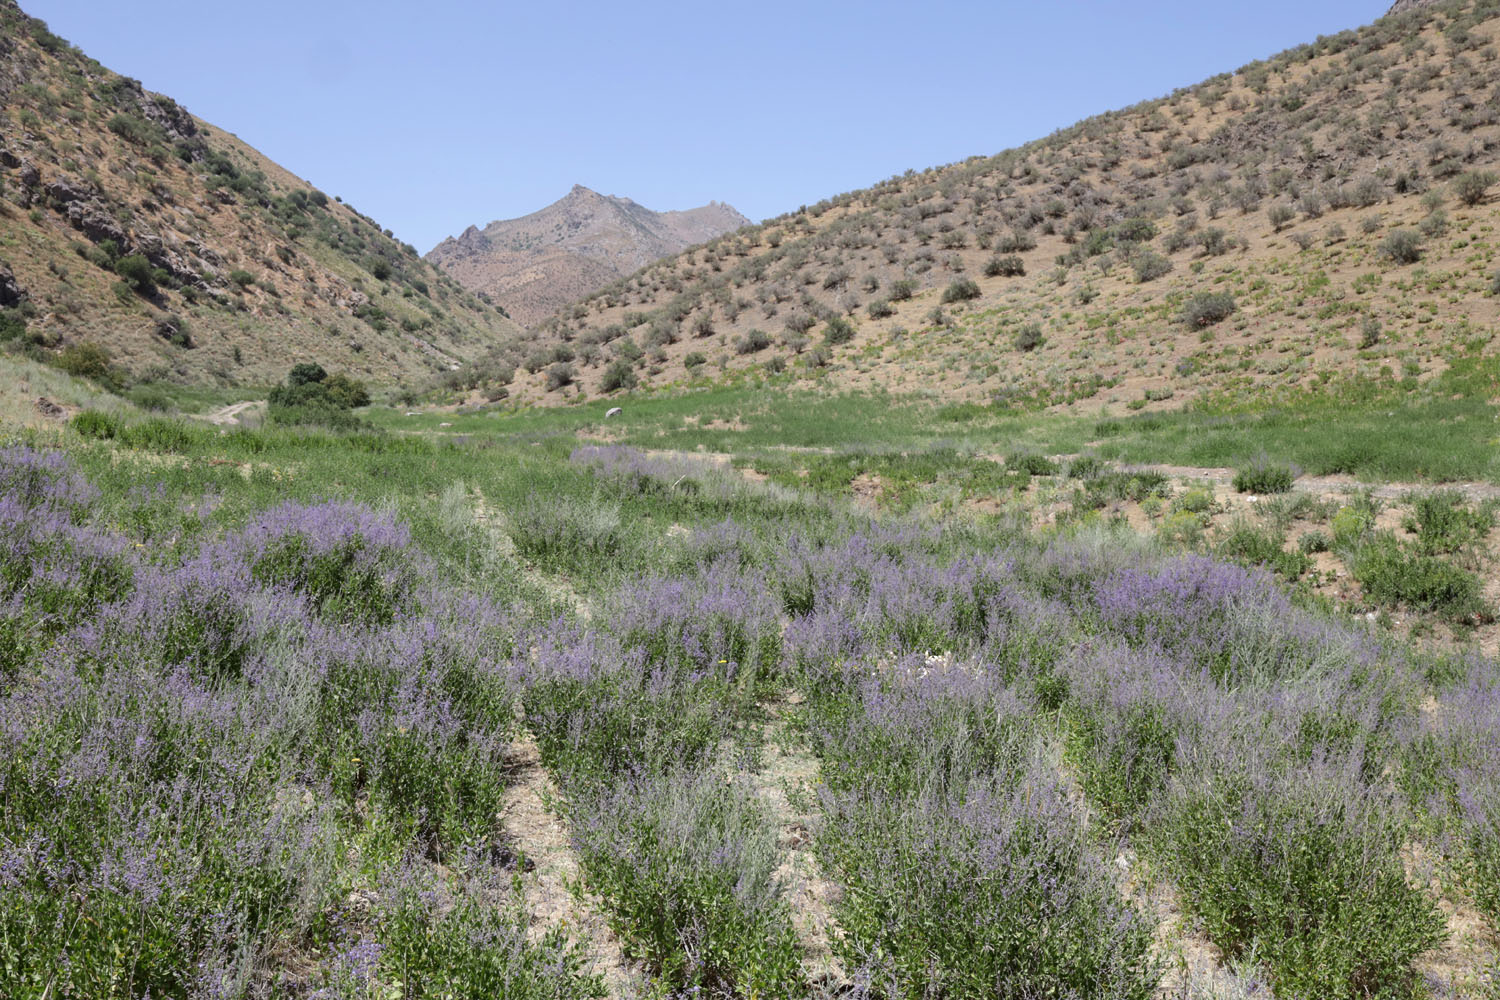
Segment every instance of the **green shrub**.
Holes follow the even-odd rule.
[[[1046,341],[1040,322],[1025,323],[1016,331],[1012,338],[1013,347],[1023,352],[1030,352],[1044,345]]]
[[[1146,283],[1161,277],[1170,272],[1173,267],[1172,261],[1164,255],[1148,250],[1143,249],[1132,256],[1131,263],[1137,283]]]
[[[757,329],[753,329],[736,339],[734,346],[736,353],[742,356],[759,352],[772,346],[773,341],[770,333]]]
[[[871,302],[867,308],[867,313],[872,319],[877,319],[889,317],[895,313],[895,308],[886,299],[878,299]]]
[[[601,378],[600,389],[606,393],[636,388],[639,381],[633,366],[623,359],[616,359],[607,366]],[[687,359],[683,362],[687,365]]]
[[[903,301],[911,299],[917,290],[918,285],[915,279],[903,278],[892,282],[889,289],[889,298],[893,301]]]
[[[1466,506],[1462,493],[1452,490],[1446,490],[1418,496],[1412,499],[1412,513],[1405,518],[1404,525],[1407,531],[1417,534],[1417,550],[1424,555],[1451,554],[1482,539],[1493,529],[1495,522],[1494,509],[1488,506],[1476,509]]]
[[[941,298],[942,303],[946,304],[976,299],[982,294],[978,284],[971,279],[965,278],[957,278],[944,291]]]
[[[1298,545],[1300,551],[1309,555],[1328,551],[1330,547],[1330,541],[1327,535],[1319,531],[1310,531],[1305,533],[1299,538]]]
[[[1359,548],[1351,567],[1352,573],[1372,601],[1392,607],[1405,605],[1415,610],[1438,613],[1455,621],[1471,622],[1488,620],[1493,615],[1482,599],[1482,582],[1477,575],[1442,559],[1409,551],[1389,534],[1379,534]]]
[[[249,271],[242,269],[233,269],[227,275],[227,279],[236,286],[242,289],[247,288],[255,284],[256,280],[254,275]]]
[[[1205,931],[1229,958],[1250,955],[1267,966],[1277,996],[1346,1000],[1418,996],[1412,964],[1418,955],[1445,939],[1443,917],[1427,894],[1408,884],[1398,852],[1405,829],[1393,802],[1359,799],[1331,780],[1298,775],[1272,780],[1274,788],[1261,788],[1249,777],[1219,778],[1180,792],[1166,821],[1153,830],[1167,867]]]
[[[1300,551],[1284,551],[1279,537],[1259,530],[1248,524],[1240,523],[1233,526],[1217,545],[1218,553],[1225,558],[1253,566],[1263,566],[1289,581],[1294,582],[1311,567],[1311,562],[1307,555]]]
[[[137,293],[149,299],[157,294],[157,283],[166,274],[154,268],[144,256],[136,254],[120,258],[114,265],[114,271]]]
[[[1035,454],[1017,454],[1009,457],[1006,462],[1007,469],[1021,470],[1030,476],[1052,476],[1058,474],[1059,470],[1057,463],[1041,455]]]
[[[560,362],[554,364],[547,369],[546,378],[546,390],[551,392],[572,384],[576,381],[576,371],[570,363]]]
[[[1496,182],[1496,175],[1488,171],[1468,171],[1455,178],[1452,185],[1455,196],[1466,206],[1476,206],[1484,200],[1489,190]]]
[[[1290,491],[1296,477],[1294,471],[1286,466],[1264,463],[1258,463],[1237,471],[1232,481],[1233,488],[1238,492],[1264,495],[1285,493]]]
[[[104,440],[113,439],[118,435],[120,427],[118,419],[111,415],[97,410],[82,410],[71,419],[70,425],[75,432],[84,437]]]
[[[1237,307],[1234,297],[1228,293],[1198,293],[1189,298],[1183,308],[1183,321],[1192,328],[1204,328],[1219,323],[1234,313]]]
[[[1190,489],[1173,500],[1173,510],[1184,511],[1197,514],[1207,513],[1214,508],[1214,500],[1212,494],[1202,489]]]
[[[842,317],[835,317],[828,322],[824,332],[824,341],[829,345],[834,346],[849,343],[855,336],[855,328],[848,320]]]
[[[1379,254],[1398,264],[1413,264],[1422,258],[1422,240],[1418,233],[1409,229],[1399,229],[1389,233],[1379,246]]]
[[[71,375],[90,379],[107,386],[114,383],[110,353],[103,347],[88,340],[65,348],[57,358],[57,367]]]
[[[984,266],[984,274],[991,277],[1000,276],[1012,277],[1026,275],[1024,261],[1017,254],[992,257]]]

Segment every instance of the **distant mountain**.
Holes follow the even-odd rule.
[[[472,226],[460,235],[443,241],[425,256],[472,291],[486,294],[520,323],[529,324],[554,313],[566,305],[654,261],[741,228],[751,222],[732,207],[717,202],[685,211],[654,212],[627,198],[603,195],[577,184],[565,197],[542,210],[520,218],[492,222],[482,230]]]
[[[234,136],[196,118],[173,101],[103,67],[23,13],[13,0],[0,0],[0,326],[0,342],[50,360],[79,345],[101,346],[129,376],[258,386],[281,379],[292,362],[311,361],[377,381],[419,379],[452,368],[519,332],[501,312],[460,287],[377,224],[270,161]]]

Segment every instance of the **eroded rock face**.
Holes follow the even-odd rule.
[[[27,293],[21,287],[15,278],[9,266],[3,262],[0,262],[0,307],[10,308],[19,305],[27,299]]]
[[[123,227],[105,208],[100,202],[92,201],[75,201],[67,205],[67,213],[70,224],[96,243],[109,239],[114,241],[123,248],[127,245],[127,234]]]

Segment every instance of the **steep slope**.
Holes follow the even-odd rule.
[[[427,264],[367,217],[323,194],[222,130],[198,120],[174,102],[104,68],[22,13],[13,0],[0,0],[0,104],[5,120],[0,169],[0,280],[0,306],[7,307],[0,335],[40,356],[84,344],[100,346],[134,377],[255,384],[279,380],[291,360],[312,360],[376,380],[407,379],[450,368],[517,332],[508,319]]]
[[[482,230],[472,226],[459,236],[446,239],[426,255],[426,259],[444,269],[466,287],[502,304],[516,321],[528,324],[546,317],[575,300],[641,268],[651,262],[748,225],[750,221],[728,205],[716,203],[685,211],[654,212],[626,198],[602,195],[576,184],[568,195],[544,209],[518,219],[494,221]]]
[[[476,375],[503,380],[516,367],[512,397],[553,400],[632,384],[665,386],[750,373],[1004,405],[1159,408],[1218,394],[1255,398],[1347,377],[1430,379],[1459,351],[1487,350],[1499,312],[1492,288],[1497,208],[1491,185],[1500,137],[1500,94],[1495,71],[1498,3],[1433,4],[1315,42],[1153,101],[1090,119],[1019,149],[901,176],[744,230],[655,264],[569,308],[540,326],[542,341],[486,360]]]

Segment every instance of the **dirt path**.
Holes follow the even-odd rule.
[[[217,426],[236,426],[241,423],[240,414],[253,410],[258,412],[267,405],[265,401],[243,401],[219,409],[208,414],[204,418],[208,422]]]
[[[602,903],[581,888],[580,864],[564,822],[548,805],[559,800],[557,787],[541,763],[539,748],[529,734],[513,743],[509,763],[511,774],[502,809],[502,825],[510,844],[533,866],[518,876],[532,922],[530,932],[535,939],[560,925],[583,956],[586,970],[603,977],[610,998],[629,998],[644,995],[646,980],[625,958],[619,940],[602,915]]]
[[[832,951],[832,939],[839,934],[832,909],[840,888],[822,875],[812,844],[812,826],[816,820],[814,792],[819,780],[820,764],[809,748],[789,727],[784,712],[802,701],[799,693],[788,691],[782,700],[761,705],[769,717],[764,732],[762,768],[752,777],[757,793],[779,830],[778,845],[782,859],[775,875],[786,888],[794,928],[802,947],[802,968],[809,982],[832,995],[849,982],[844,970]]]
[[[1500,485],[1474,482],[1437,484],[1429,483],[1363,483],[1350,475],[1329,476],[1301,476],[1293,482],[1292,490],[1322,495],[1345,495],[1365,491],[1383,499],[1399,499],[1410,493],[1424,493],[1442,490],[1454,490],[1462,494],[1470,501],[1500,500]],[[1157,472],[1172,477],[1207,481],[1219,486],[1232,488],[1232,482],[1237,470],[1226,468],[1126,464],[1121,467]]]

